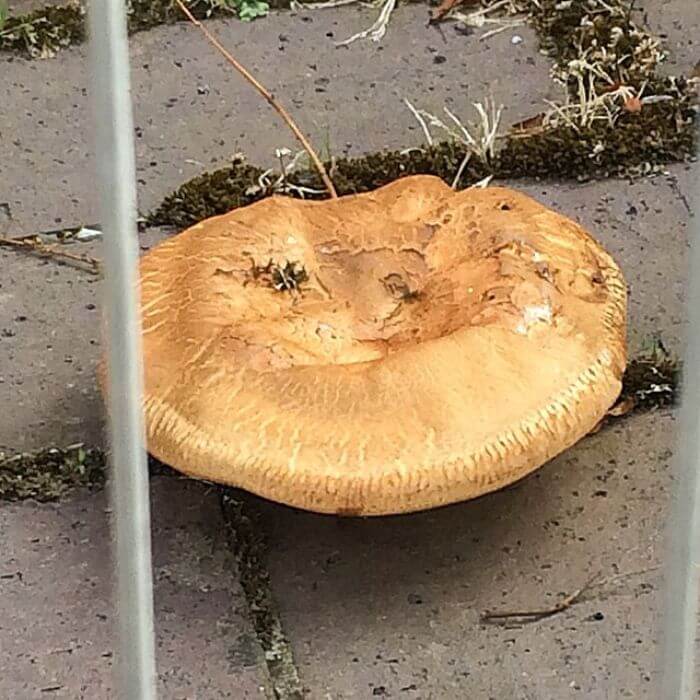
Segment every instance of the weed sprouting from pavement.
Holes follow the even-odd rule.
[[[496,144],[503,106],[496,107],[492,99],[487,98],[482,102],[477,102],[473,105],[479,117],[477,122],[466,125],[447,107],[443,108],[450,123],[447,123],[429,112],[417,109],[405,98],[404,101],[419,122],[425,134],[429,145],[433,145],[435,141],[430,132],[429,126],[437,127],[448,134],[450,138],[462,144],[474,156],[487,166],[494,160],[496,149]]]
[[[449,124],[427,111],[416,109],[406,98],[404,102],[418,121],[425,135],[429,146],[433,146],[435,142],[430,131],[430,126],[436,127],[447,133],[450,138],[464,147],[465,153],[455,173],[451,183],[452,187],[456,189],[471,158],[475,157],[486,170],[491,170],[495,158],[499,127],[503,109],[503,105],[496,107],[493,100],[487,98],[483,102],[478,102],[473,105],[479,118],[476,124],[472,123],[466,125],[447,107],[443,108],[446,115],[449,120]]]

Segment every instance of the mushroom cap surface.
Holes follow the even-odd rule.
[[[188,475],[242,488],[266,498],[312,511],[348,515],[375,515],[417,511],[473,498],[517,481],[591,432],[617,398],[625,365],[626,284],[616,263],[579,225],[520,193],[500,187],[454,191],[437,177],[406,177],[372,192],[313,202],[275,196],[200,223],[154,247],[140,262],[148,451]]]

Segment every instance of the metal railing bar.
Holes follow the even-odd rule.
[[[689,700],[694,697],[695,669],[697,665],[695,640],[698,632],[698,610],[700,562],[700,217],[690,219],[691,252],[688,273],[688,298],[687,302],[688,324],[684,370],[681,417],[676,464],[677,479],[668,527],[666,561],[666,606],[663,620],[661,686],[659,698],[666,700]],[[700,195],[696,190],[695,201],[700,203]]]
[[[96,151],[100,190],[100,216],[103,233],[105,292],[104,301],[107,319],[108,379],[108,401],[112,467],[110,492],[115,543],[116,587],[119,638],[118,669],[118,696],[131,700],[151,700],[156,698],[156,683],[148,474],[142,406],[143,388],[140,321],[138,313],[137,268],[138,255],[133,124],[129,77],[129,61],[124,0],[92,0],[89,7],[90,45],[96,130]]]

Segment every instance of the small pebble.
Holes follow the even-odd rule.
[[[519,35],[515,35],[511,38],[511,42],[514,46],[515,45],[521,44],[523,42],[523,38]]]

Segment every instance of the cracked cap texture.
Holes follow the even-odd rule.
[[[580,226],[519,192],[497,187],[455,192],[436,177],[407,177],[372,192],[315,203],[276,196],[200,223],[157,246],[141,259],[141,276],[148,450],[185,474],[238,487],[279,502],[313,511],[348,515],[375,515],[416,511],[477,497],[520,479],[589,433],[619,395],[625,363],[626,284],[616,263]],[[269,272],[299,270],[301,282],[278,288]]]

